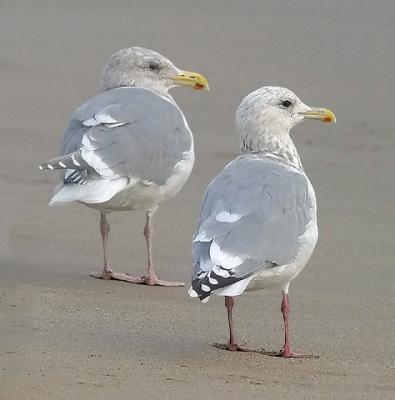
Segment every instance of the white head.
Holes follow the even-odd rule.
[[[189,86],[195,89],[204,89],[208,90],[208,83],[205,77],[197,73],[180,70],[175,65],[162,55],[154,51],[140,47],[131,47],[119,51],[113,54],[103,71],[102,78],[102,89],[107,90],[118,87],[129,86],[133,86],[159,90],[166,92],[172,87],[180,85]]]
[[[326,122],[330,122],[335,121],[335,116],[330,110],[322,108],[314,108],[306,105],[291,91],[286,88],[267,86],[256,90],[245,97],[239,106],[236,113],[236,128],[241,140],[242,151],[262,151],[266,150],[270,151],[273,144],[280,146],[282,142],[286,143],[290,141],[289,130],[304,119],[317,119]]]

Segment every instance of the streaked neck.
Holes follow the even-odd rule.
[[[254,153],[267,153],[282,158],[287,163],[299,169],[303,169],[299,155],[293,142],[288,133],[280,135],[257,134],[249,135],[243,135],[241,138],[241,154]]]

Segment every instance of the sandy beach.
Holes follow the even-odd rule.
[[[126,1],[2,1],[0,17],[0,114],[1,144],[0,202],[2,207],[0,238],[0,400],[113,399],[209,399],[371,399],[395,399],[395,267],[394,262],[395,208],[394,62],[393,49],[395,9],[393,1],[299,1],[288,4],[277,1]],[[253,354],[221,351],[211,344],[227,340],[227,324],[223,298],[214,298],[204,306],[186,295],[191,273],[191,241],[204,189],[214,175],[239,152],[233,125],[235,108],[247,93],[266,84],[289,87],[308,105],[328,107],[336,112],[337,125],[308,122],[299,125],[292,134],[317,195],[320,238],[312,260],[290,288],[292,340],[296,349],[321,355],[319,359],[289,360]],[[190,180],[178,196],[162,205],[155,217],[154,251],[157,269],[162,278],[186,281],[187,288],[152,288],[90,278],[88,273],[102,269],[98,213],[81,205],[47,207],[56,179],[54,174],[40,172],[36,166],[57,154],[60,140],[73,109],[99,91],[99,79],[103,66],[114,51],[137,44],[161,52],[181,68],[202,73],[209,79],[211,92],[200,92],[179,88],[171,91],[187,117],[195,137],[196,163]],[[279,350],[283,339],[280,290],[250,293],[237,299],[235,314],[238,337],[257,349]],[[110,257],[115,270],[143,275],[146,259],[143,234],[144,212],[111,213]]]

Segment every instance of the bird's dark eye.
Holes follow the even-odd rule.
[[[156,63],[152,62],[151,62],[148,67],[150,69],[148,70],[154,71],[158,71],[160,69],[160,65]]]
[[[292,104],[292,102],[288,100],[285,100],[281,102],[281,105],[286,108],[290,107]]]

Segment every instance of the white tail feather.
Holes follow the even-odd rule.
[[[60,205],[75,201],[91,204],[102,203],[109,200],[120,191],[127,187],[128,181],[125,177],[117,180],[101,180],[91,181],[83,185],[70,184],[62,185],[53,197],[49,203],[50,206]]]

